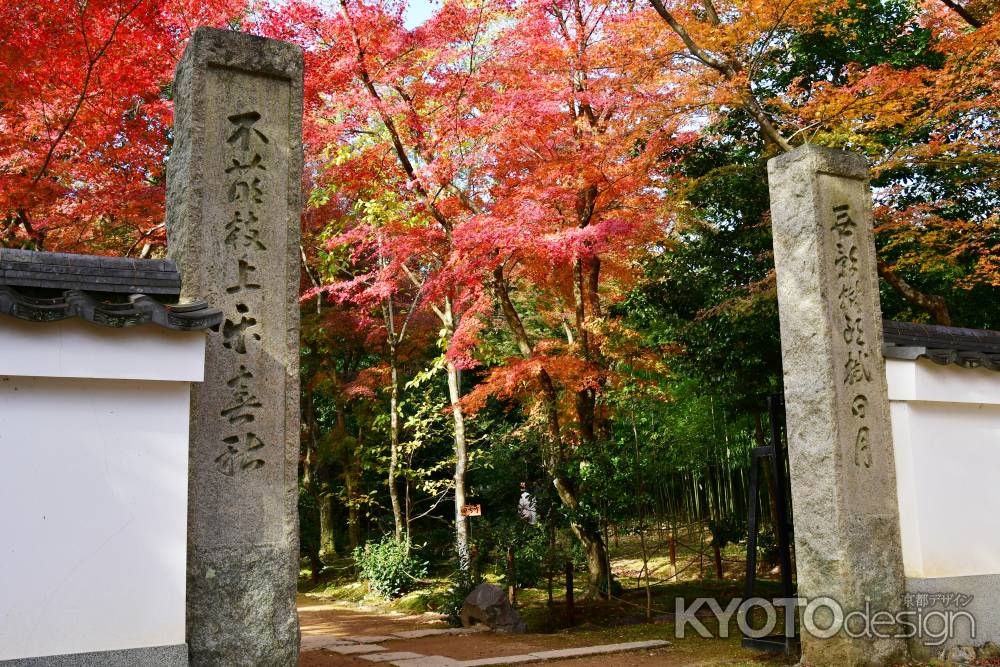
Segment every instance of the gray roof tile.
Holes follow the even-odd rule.
[[[1000,371],[1000,332],[996,331],[890,321],[884,321],[883,328],[885,346],[884,353],[887,358],[908,359],[926,358],[939,364],[954,364],[964,367],[975,368],[979,367]]]
[[[152,323],[174,330],[201,330],[218,327],[222,319],[221,311],[211,308],[203,300],[179,304],[181,277],[175,264],[170,260],[156,260],[41,252],[0,248],[0,313],[24,320],[35,321],[50,321],[78,317],[102,326],[121,327]]]

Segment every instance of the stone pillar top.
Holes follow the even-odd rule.
[[[859,153],[840,150],[813,144],[804,144],[791,151],[782,154],[768,161],[768,174],[777,174],[792,168],[797,163],[807,160],[812,169],[818,172],[831,174],[861,180],[869,180],[869,164],[866,158]]]
[[[209,65],[243,70],[254,74],[271,76],[292,80],[302,79],[303,73],[303,49],[297,45],[287,42],[270,39],[246,33],[208,27],[198,27],[191,37],[184,53],[184,58],[193,59]]]

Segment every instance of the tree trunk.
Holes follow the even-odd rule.
[[[450,406],[453,418],[454,446],[456,460],[454,473],[455,495],[455,536],[456,554],[460,570],[468,573],[470,563],[469,540],[469,518],[461,514],[462,506],[466,504],[466,479],[468,460],[463,410],[460,402],[461,396],[461,371],[449,360],[446,364]],[[450,299],[446,299],[444,312],[446,328],[450,339],[454,332],[455,324]]]
[[[574,533],[583,544],[586,552],[588,575],[588,585],[585,598],[596,599],[606,598],[610,587],[607,575],[609,568],[609,562],[607,550],[599,531],[586,529],[572,521],[571,526]]]
[[[556,543],[556,528],[550,517],[546,517],[547,529],[549,534],[548,545],[548,551],[546,560],[547,572],[547,604],[550,610],[554,605],[553,593],[554,565]]]
[[[878,263],[878,274],[883,279],[898,293],[906,300],[929,313],[934,319],[936,324],[944,326],[951,326],[952,322],[947,304],[943,297],[922,293],[907,282],[894,271]]]
[[[588,597],[599,597],[602,593],[602,582],[605,578],[608,567],[608,557],[606,547],[598,530],[583,524],[575,515],[579,505],[576,492],[568,478],[564,474],[565,461],[558,411],[558,394],[550,374],[541,366],[537,376],[545,409],[549,443],[544,458],[546,468],[562,504],[571,512],[570,529],[583,546],[587,554],[588,572]],[[501,269],[496,269],[494,286],[501,305],[501,309],[518,345],[519,351],[526,360],[532,358],[533,350],[523,325],[510,297]]]
[[[607,550],[599,530],[586,525],[575,517],[571,517],[569,523],[574,536],[579,540],[584,548],[586,555],[588,574],[587,598],[601,598],[609,588],[606,578],[609,567]],[[576,493],[571,484],[559,471],[551,471],[554,486],[563,505],[573,512],[577,510],[579,504]]]
[[[456,462],[454,475],[455,489],[455,526],[456,552],[460,568],[464,571],[468,571],[469,561],[469,530],[468,517],[462,515],[462,506],[466,504],[466,479],[468,460],[464,423],[464,415],[459,401],[461,396],[460,379],[460,371],[449,361],[447,365],[449,393],[452,411],[454,427],[454,438]]]
[[[390,432],[390,455],[388,475],[388,486],[394,522],[394,535],[397,542],[403,542],[403,519],[396,480],[399,461],[399,437],[400,433],[399,414],[399,391],[398,372],[395,351],[391,351]]]
[[[405,534],[409,540],[412,534],[412,512],[411,489],[411,481],[409,476],[404,476],[404,512]],[[412,456],[407,458],[407,469],[412,471]]]
[[[514,554],[512,546],[508,546],[506,558],[506,576],[508,589],[507,593],[509,602],[512,606],[516,606],[516,582],[514,564]]]
[[[348,519],[348,540],[351,553],[360,545],[360,514],[357,499],[359,495],[358,482],[358,472],[360,465],[357,454],[362,442],[359,432],[358,445],[356,449],[348,453],[347,460],[344,471],[345,489],[347,497]]]
[[[640,542],[643,564],[642,572],[644,576],[646,597],[646,621],[652,621],[652,598],[650,582],[649,555],[647,548],[645,537],[645,524],[641,523],[639,528]]]
[[[335,543],[335,536],[333,524],[333,518],[332,497],[328,494],[324,494],[318,498],[320,519],[320,536],[319,557],[322,562],[328,563],[337,557]]]
[[[674,521],[670,531],[669,544],[670,576],[675,579],[677,572],[676,543],[676,519]]]
[[[309,558],[311,566],[311,580],[314,585],[319,584],[319,576],[322,569],[322,561],[318,552],[313,552],[309,554]]]

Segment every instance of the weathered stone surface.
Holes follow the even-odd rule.
[[[183,667],[187,665],[187,645],[180,645],[147,647],[107,651],[45,656],[7,660],[0,660],[0,667],[78,667],[82,666],[93,667]]]
[[[393,633],[396,638],[413,639],[434,636],[440,636],[452,634],[449,629],[425,629],[421,630],[403,631]]]
[[[395,637],[407,639],[411,639],[435,636],[460,635],[486,631],[488,628],[480,626],[465,628],[444,628],[404,631],[393,633]]]
[[[867,163],[858,155],[807,145],[769,162],[773,234],[779,304],[799,595],[808,598],[831,596],[843,606],[845,614],[867,608],[895,613],[901,609],[904,587],[894,464],[882,346],[882,326],[872,226],[872,210]],[[815,665],[886,665],[899,663],[906,652],[903,641],[891,639],[851,639],[842,632],[825,641],[803,632],[803,662]]]
[[[331,646],[324,650],[328,650],[343,655],[349,655],[387,652],[386,648],[377,644],[351,644],[353,645]]]
[[[335,646],[344,646],[353,644],[344,640],[341,637],[333,635],[311,635],[311,636],[301,636],[300,647],[300,651],[314,651],[329,648]]]
[[[492,584],[482,583],[473,590],[467,597],[460,612],[460,618],[463,626],[469,627],[477,623],[483,624],[498,632],[521,633],[526,632],[526,627],[516,610],[512,608],[504,591],[499,587]]]
[[[443,656],[425,656],[409,659],[394,660],[389,663],[397,667],[458,667],[463,664],[457,660]]]
[[[547,660],[610,654],[646,649],[663,648],[670,646],[670,642],[663,640],[649,640],[643,641],[562,649],[535,652],[530,655],[538,658]]]
[[[1000,597],[1000,574],[979,575],[907,579],[907,597],[911,612],[918,612],[921,608],[919,598],[922,594],[930,596],[940,595],[953,597],[957,594],[966,597],[962,604],[956,603],[949,607],[939,607],[935,610],[955,613],[955,620],[949,624],[950,631],[943,644],[933,646],[923,643],[931,637],[913,637],[908,643],[912,659],[929,660],[939,655],[943,649],[955,646],[968,646],[978,644],[987,640],[996,648],[995,642],[1000,642],[1000,606],[996,602]],[[931,633],[938,629],[932,622]],[[923,613],[927,613],[928,607],[924,606]]]
[[[541,662],[571,658],[613,654],[638,650],[663,648],[671,646],[670,641],[660,640],[648,640],[644,641],[549,650],[536,652],[529,654],[506,656],[498,656],[462,661],[460,667],[488,667],[496,665],[500,665]]]
[[[544,662],[544,659],[531,654],[520,654],[522,655],[502,656],[495,656],[484,658],[463,661],[460,663],[461,667],[493,667],[501,665],[511,665],[515,664]]]
[[[400,651],[398,652],[376,653],[367,654],[359,656],[362,660],[378,663],[412,659],[424,657],[423,655],[415,652]]]
[[[361,644],[377,644],[386,641],[397,639],[398,637],[394,635],[351,635],[340,638],[344,640],[344,641]]]
[[[225,311],[221,330],[208,337],[205,382],[192,388],[189,512],[187,625],[191,665],[295,665],[298,658],[298,625],[294,599],[297,570],[298,335],[299,238],[303,59],[298,46],[239,33],[202,28],[193,35],[176,70],[174,146],[168,164],[167,224],[168,252],[182,273],[182,299],[197,295]]]

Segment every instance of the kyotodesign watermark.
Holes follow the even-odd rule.
[[[675,636],[682,640],[689,628],[704,638],[729,636],[734,615],[738,631],[747,637],[760,638],[776,635],[795,637],[796,612],[799,608],[801,632],[813,637],[827,639],[841,633],[852,639],[918,639],[927,646],[938,646],[956,636],[956,629],[967,630],[967,636],[974,639],[976,635],[976,618],[964,608],[972,601],[973,596],[962,594],[914,594],[928,597],[906,598],[905,608],[896,610],[876,609],[867,600],[863,609],[846,611],[838,601],[830,597],[804,598],[733,598],[724,608],[716,598],[699,598],[686,605],[684,598],[675,598]],[[718,621],[717,630],[711,630],[703,623],[710,618]],[[782,628],[778,629],[779,609],[784,610]]]

